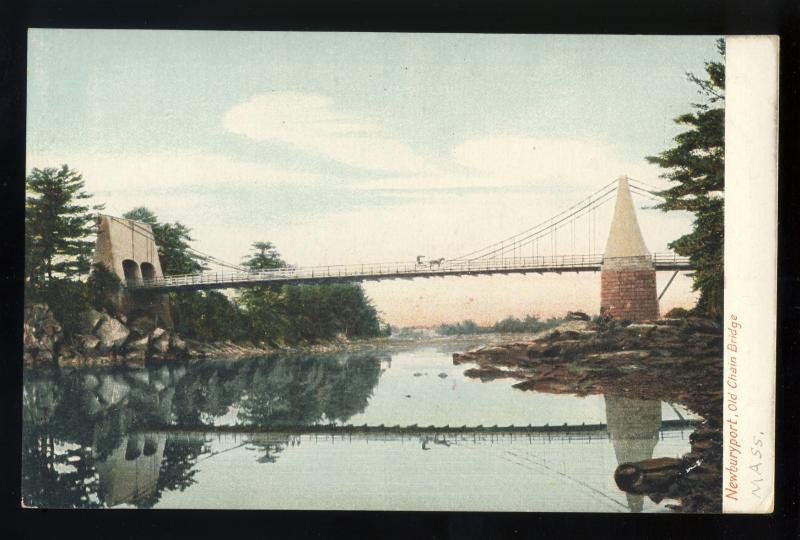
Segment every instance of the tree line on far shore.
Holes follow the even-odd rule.
[[[511,316],[490,325],[479,325],[474,320],[468,319],[460,322],[449,324],[441,324],[436,329],[439,334],[447,336],[452,335],[463,335],[497,333],[534,333],[555,327],[564,322],[564,318],[554,317],[543,320],[535,315],[528,315],[521,319]]]

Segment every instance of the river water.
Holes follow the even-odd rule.
[[[666,509],[640,496],[627,495],[616,487],[612,476],[619,463],[663,456],[677,457],[689,451],[689,429],[662,429],[662,422],[692,415],[671,404],[602,396],[581,397],[518,391],[510,380],[483,382],[462,375],[467,366],[453,366],[451,353],[465,350],[465,344],[434,345],[416,345],[399,350],[317,355],[279,355],[241,360],[216,360],[147,368],[92,368],[25,372],[23,400],[23,503],[29,506],[52,507],[440,510],[648,512]],[[485,430],[487,426],[563,426],[607,424],[601,431],[509,432]],[[467,426],[460,432],[381,430],[378,426]],[[341,427],[316,431],[308,426],[333,424]],[[368,432],[348,428],[365,424],[376,428]]]

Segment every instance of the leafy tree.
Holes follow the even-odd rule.
[[[252,243],[252,247],[255,252],[246,257],[242,265],[252,270],[266,270],[282,268],[287,266],[280,256],[275,247],[271,242],[259,242]]]
[[[646,157],[648,161],[668,170],[661,176],[676,184],[659,194],[666,200],[656,206],[664,211],[689,211],[695,215],[692,231],[672,242],[669,247],[677,253],[689,257],[694,266],[693,287],[701,293],[695,311],[713,317],[721,317],[723,297],[724,171],[724,109],[725,71],[724,60],[725,48],[724,39],[716,42],[722,61],[710,61],[705,63],[706,79],[701,79],[691,73],[687,74],[689,80],[698,86],[698,91],[704,98],[704,103],[693,104],[694,110],[676,118],[675,122],[689,128],[674,138],[674,146],[658,155]]]
[[[88,272],[93,251],[94,243],[87,239],[95,230],[96,212],[102,209],[102,205],[89,206],[82,203],[93,196],[84,191],[84,181],[82,175],[65,164],[59,169],[53,168],[33,169],[26,179],[26,209],[25,238],[26,242],[25,261],[27,283],[34,286],[46,279],[53,279],[55,273],[68,279]]]
[[[227,298],[223,293],[215,291],[174,294],[171,305],[176,332],[186,337],[206,341],[240,340],[247,337],[244,316],[236,305]]]
[[[238,302],[247,311],[247,334],[254,340],[275,344],[283,338],[286,325],[283,297],[280,287],[265,285],[244,288],[239,291]],[[245,257],[243,265],[253,271],[283,268],[287,266],[272,243],[259,241],[252,244],[253,253]]]
[[[332,339],[341,332],[350,338],[377,336],[383,332],[377,312],[359,285],[347,284],[326,284],[322,285],[293,285],[280,287],[267,285],[245,288],[240,291],[238,300],[247,315],[248,333],[254,340],[276,343],[282,341],[288,343],[315,342]],[[288,267],[271,242],[257,242],[252,245],[253,252],[245,258],[243,265],[254,271],[275,269]]]
[[[249,338],[255,341],[268,343],[274,345],[284,341],[286,326],[286,318],[284,296],[280,291],[270,287],[250,287],[240,291],[237,301],[243,308],[246,314],[245,320],[246,332]]]
[[[86,283],[74,280],[64,279],[55,279],[46,281],[30,298],[46,303],[51,309],[56,320],[61,324],[65,340],[70,342],[75,335],[82,333],[83,314],[89,310],[91,306],[89,295],[89,288]]]
[[[138,207],[122,215],[127,219],[143,222],[151,226],[157,247],[163,275],[172,275],[196,273],[206,268],[200,255],[191,252],[190,242],[194,240],[190,235],[191,230],[180,222],[170,223],[161,223],[153,212],[145,207]]]
[[[99,263],[95,263],[87,280],[88,299],[92,307],[97,310],[105,311],[111,314],[116,314],[116,305],[111,299],[117,296],[122,291],[122,283],[118,276],[104,265]]]
[[[362,286],[355,284],[333,284],[322,287],[327,289],[325,296],[331,312],[335,316],[336,326],[336,331],[343,333],[349,338],[356,338],[376,336],[380,333],[380,323],[376,309],[364,292]]]
[[[324,284],[322,285],[301,285],[284,287],[286,320],[286,340],[291,343],[306,342],[313,342],[332,339],[341,333],[350,338],[360,338],[380,335],[380,321],[376,310],[359,285],[351,284]]]

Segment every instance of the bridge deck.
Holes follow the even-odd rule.
[[[256,442],[278,442],[299,437],[312,437],[320,441],[345,441],[364,440],[385,441],[420,440],[457,442],[462,441],[498,441],[507,440],[555,442],[560,441],[591,441],[611,438],[607,424],[523,426],[436,426],[330,425],[291,426],[155,426],[138,429],[136,433],[166,435],[175,439],[195,440],[210,437],[234,437]],[[685,431],[693,430],[703,422],[698,419],[663,420],[659,427],[659,438],[664,439],[673,436],[683,436]]]
[[[128,284],[130,288],[140,290],[191,290],[235,288],[257,285],[373,281],[391,279],[404,279],[503,274],[598,272],[601,268],[604,256],[595,254],[512,258],[508,259],[480,259],[444,261],[440,264],[399,262],[393,263],[317,266],[246,272],[210,272],[195,274],[170,276]],[[671,253],[655,253],[653,259],[656,270],[691,270],[689,259]]]

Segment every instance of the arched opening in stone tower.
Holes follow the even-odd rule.
[[[151,280],[155,278],[155,267],[151,263],[147,262],[141,262],[141,268],[142,278],[146,281]]]
[[[137,283],[141,281],[141,275],[140,271],[139,266],[135,261],[128,259],[122,261],[123,270],[126,283]]]
[[[151,438],[146,437],[144,442],[143,455],[146,456],[150,456],[156,453],[158,448],[157,441]]]
[[[134,460],[138,458],[142,455],[143,447],[143,441],[142,437],[138,436],[130,436],[127,442],[125,454],[125,460],[128,461]]]

